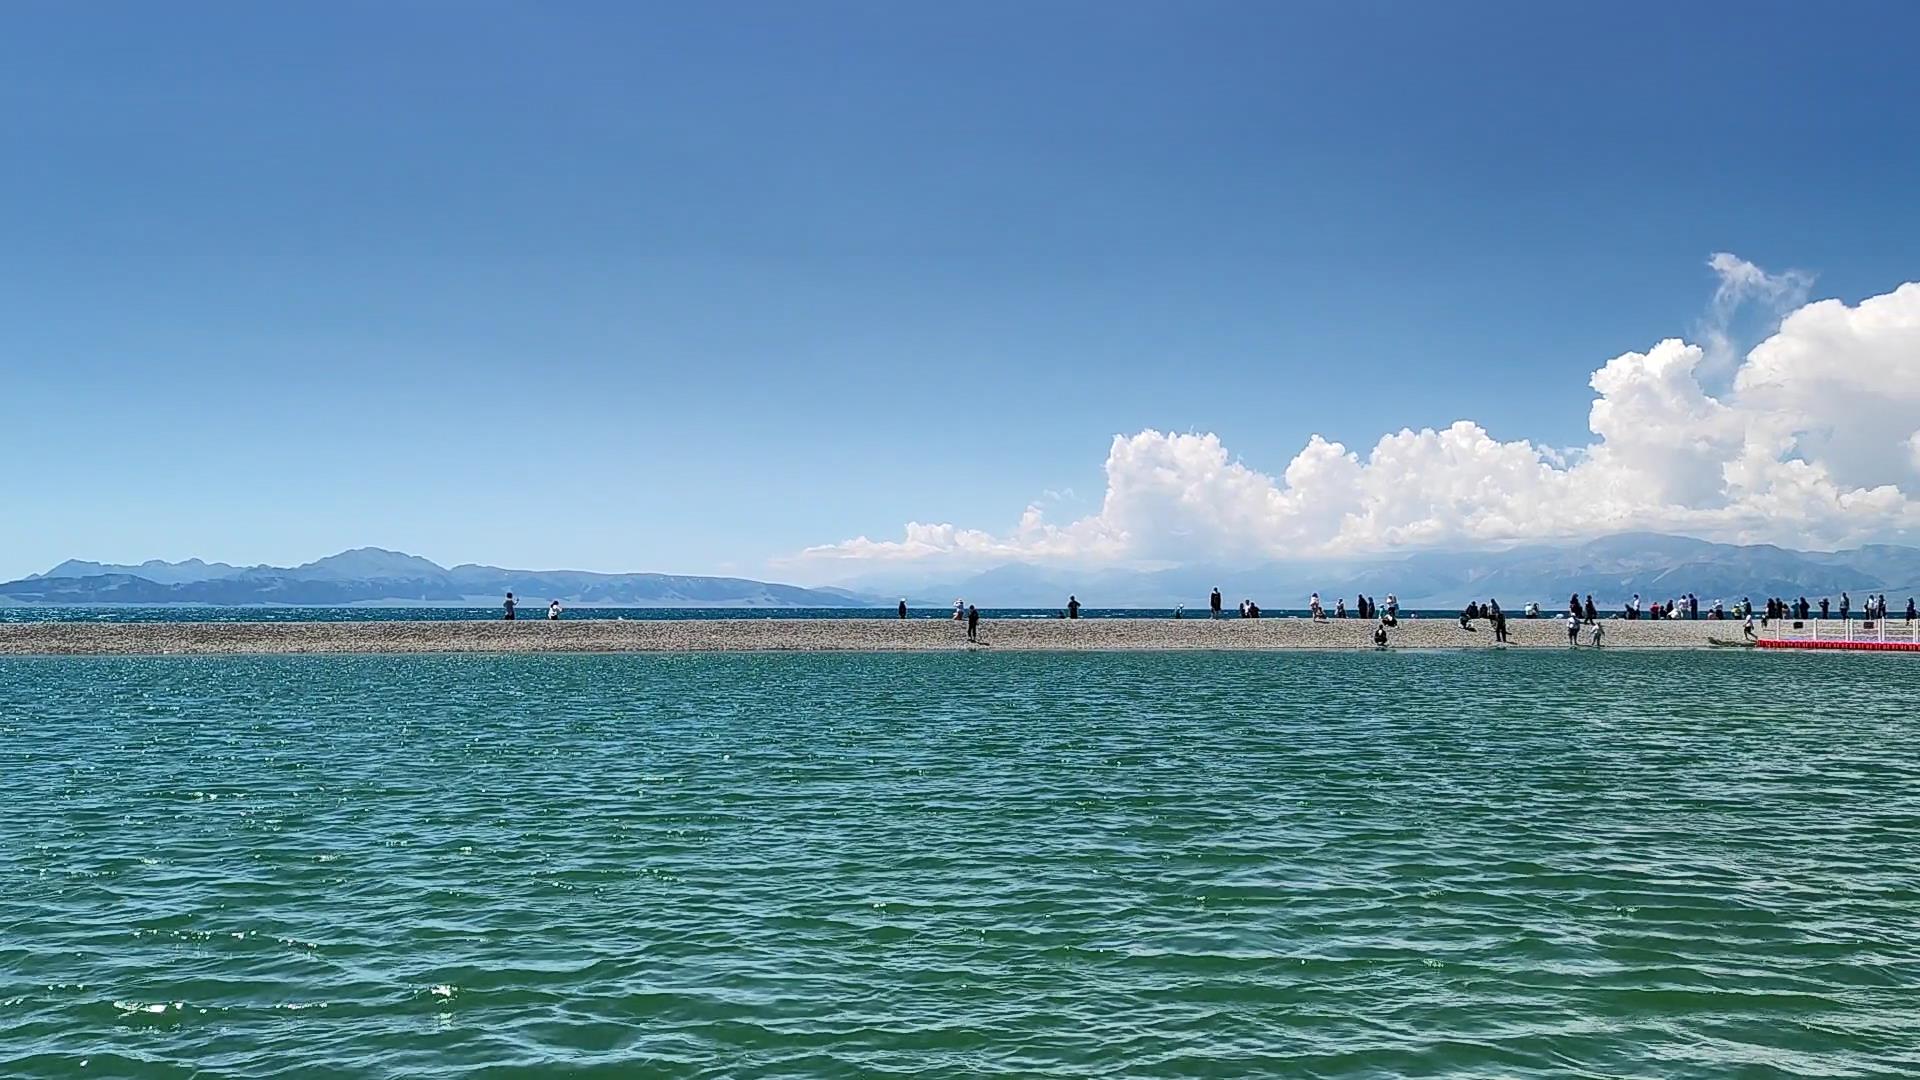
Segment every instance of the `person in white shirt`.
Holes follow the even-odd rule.
[[[551,601],[547,613],[547,619],[550,621],[558,620],[562,609],[559,601],[556,599]]]

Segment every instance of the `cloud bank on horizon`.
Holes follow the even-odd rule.
[[[1643,528],[1739,542],[1776,542],[1795,547],[1836,546],[1915,534],[1920,520],[1920,281],[1850,306],[1839,300],[1806,301],[1812,278],[1797,272],[1774,274],[1722,252],[1708,261],[1720,281],[1695,344],[1677,338],[1615,357],[1593,373],[1589,444],[1571,450],[1496,439],[1476,421],[1385,434],[1363,455],[1315,434],[1277,478],[1238,462],[1214,434],[1145,431],[1114,437],[1105,466],[1107,490],[1099,512],[1058,524],[1035,502],[1009,532],[910,521],[899,540],[856,538],[806,549],[798,558],[810,564],[987,563],[1010,560],[1091,563],[1189,562],[1198,559],[1294,557],[1594,536]],[[1715,397],[1702,382],[1717,366],[1735,365],[1729,327],[1737,311],[1754,304],[1778,319],[1777,328],[1736,363],[1728,391]]]

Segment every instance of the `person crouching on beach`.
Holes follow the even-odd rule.
[[[550,602],[547,612],[547,619],[550,621],[557,621],[560,617],[562,608],[560,603],[556,598]]]

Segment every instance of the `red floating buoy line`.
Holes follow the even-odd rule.
[[[1779,619],[1766,626],[1755,643],[1759,648],[1873,652],[1920,652],[1920,623],[1889,624],[1887,620],[1869,620],[1857,623],[1851,620],[1832,622],[1825,620],[1791,620]]]

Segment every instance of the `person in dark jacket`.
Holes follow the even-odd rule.
[[[967,630],[967,637],[969,642],[977,642],[978,638],[979,613],[977,606],[969,605],[966,618]]]

